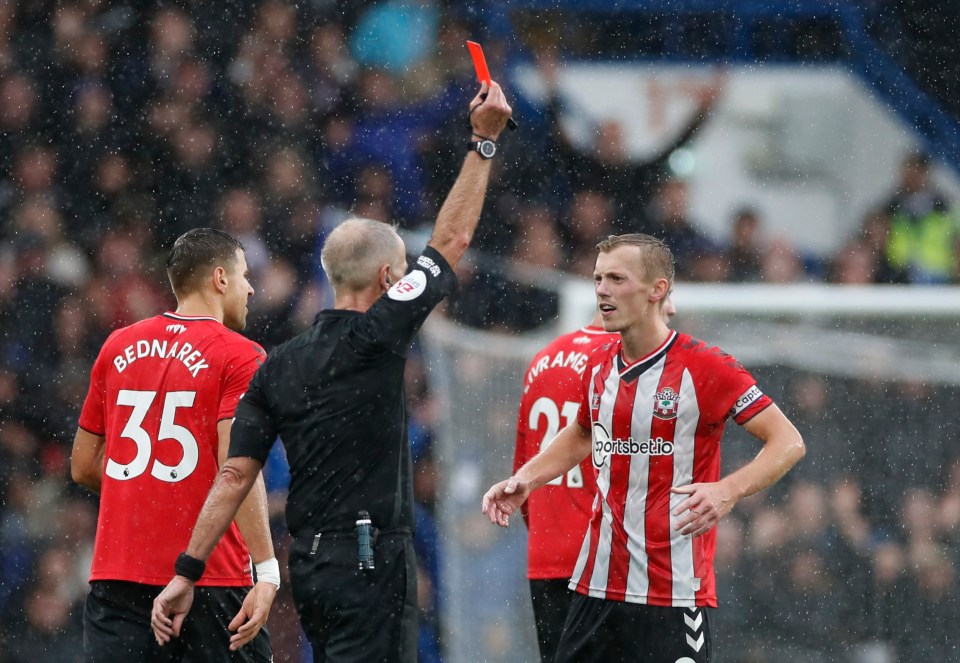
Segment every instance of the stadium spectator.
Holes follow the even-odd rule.
[[[833,259],[829,274],[829,280],[835,283],[849,285],[865,285],[877,282],[877,266],[873,253],[867,245],[861,242],[851,241],[844,245]]]
[[[220,198],[219,205],[219,217],[222,228],[243,244],[248,266],[253,274],[259,274],[271,257],[267,244],[262,235],[262,205],[255,192],[247,188],[237,187],[226,190]]]
[[[889,212],[884,209],[875,209],[868,212],[862,223],[859,242],[869,250],[874,264],[873,271],[876,283],[906,283],[906,276],[904,272],[893,267],[890,263],[888,255],[888,249],[891,221]]]
[[[711,242],[705,244],[700,252],[692,258],[690,270],[690,278],[694,281],[706,283],[722,283],[730,280],[730,260],[725,250],[718,245]]]
[[[804,274],[803,264],[800,257],[787,239],[780,237],[773,239],[766,248],[760,263],[760,278],[762,282],[780,284],[797,282],[803,278]]]
[[[713,250],[712,242],[697,229],[697,224],[689,217],[689,184],[681,178],[671,177],[662,183],[656,193],[648,210],[650,234],[662,240],[670,249],[676,257],[677,275],[679,279],[689,279],[693,278],[694,264],[698,257]]]
[[[387,0],[375,4],[364,10],[358,18],[351,40],[351,51],[360,64],[396,74],[400,74],[414,67],[432,54],[435,48],[440,17],[438,4],[433,0],[413,3],[408,0]]]
[[[352,86],[358,73],[358,65],[350,56],[345,46],[346,39],[343,26],[335,22],[327,22],[313,28],[308,55],[300,66],[306,87],[309,91],[313,109],[319,117],[327,117],[343,106],[347,92]]]
[[[596,189],[582,189],[573,194],[569,210],[569,218],[566,225],[571,240],[568,259],[569,268],[572,273],[588,278],[592,276],[596,257],[596,245],[606,237],[615,233],[615,203],[613,197]]]
[[[16,621],[4,647],[6,659],[16,663],[25,663],[42,660],[59,661],[76,660],[77,643],[81,638],[82,630],[76,615],[80,613],[72,603],[57,591],[56,585],[48,582],[35,585],[24,602],[23,611],[20,621]]]
[[[951,626],[960,616],[960,604],[956,599],[957,586],[956,571],[953,563],[943,547],[936,543],[926,543],[917,547],[908,554],[912,573],[908,574],[912,591],[908,593],[911,608],[905,612],[904,619],[900,626],[900,641],[898,652],[900,660],[918,661],[927,660],[950,660],[956,656],[957,650],[955,631]]]
[[[950,283],[957,279],[957,257],[960,246],[957,221],[952,211],[952,205],[932,182],[930,158],[922,153],[912,153],[902,161],[898,186],[887,206],[890,216],[890,231],[887,243],[887,258],[891,266],[906,273],[908,283]]]
[[[263,220],[264,238],[273,250],[283,254],[288,247],[287,242],[299,239],[291,232],[295,214],[303,203],[314,201],[317,193],[314,166],[309,156],[302,150],[296,147],[280,144],[268,151],[264,160],[265,167],[261,182],[264,204]]]
[[[701,89],[696,96],[697,106],[687,123],[674,139],[663,147],[653,156],[642,161],[631,158],[624,137],[623,127],[616,120],[605,120],[593,128],[591,145],[585,149],[577,147],[564,129],[561,119],[566,110],[558,83],[560,63],[548,54],[542,54],[538,60],[540,76],[547,86],[549,96],[545,107],[547,143],[534,154],[555,154],[560,171],[570,185],[608,192],[615,197],[615,215],[620,224],[617,232],[629,232],[649,228],[641,217],[642,212],[650,203],[659,187],[663,186],[668,158],[674,151],[690,142],[708,119],[712,108],[719,98],[723,85],[719,77]]]
[[[730,280],[736,282],[755,282],[761,279],[761,262],[765,247],[762,238],[762,226],[758,210],[748,207],[744,207],[735,212],[733,218],[728,252],[730,265]]]

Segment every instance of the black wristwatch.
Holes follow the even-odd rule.
[[[477,152],[483,159],[487,160],[492,159],[495,155],[498,147],[494,141],[487,139],[468,142],[468,150]]]

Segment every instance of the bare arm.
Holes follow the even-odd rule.
[[[192,557],[205,561],[228,528],[257,479],[263,464],[250,457],[235,457],[227,460],[222,466],[218,477],[204,504],[195,526],[186,553]]]
[[[479,154],[468,153],[458,177],[440,210],[429,245],[441,253],[451,266],[455,267],[469,246],[478,223],[485,193],[487,188],[492,162],[481,158]],[[479,93],[470,104],[470,117],[474,140],[485,138],[492,140],[498,138],[511,114],[511,110],[499,85],[494,82],[489,87],[484,82]]]
[[[276,562],[273,551],[273,540],[270,534],[270,520],[267,514],[267,491],[264,485],[262,472],[257,472],[253,487],[241,504],[234,519],[255,565],[268,560]],[[267,621],[273,601],[277,594],[277,586],[258,577],[257,583],[247,594],[239,611],[227,627],[234,633],[230,637],[230,650],[235,651],[255,638]],[[230,430],[234,419],[225,419],[217,423],[217,436],[219,441],[218,458],[221,467],[225,466],[230,448]]]
[[[690,142],[698,133],[708,118],[720,95],[725,84],[725,73],[719,73],[710,84],[700,90],[698,94],[698,105],[688,123],[673,141],[656,155],[647,160],[641,165],[646,168],[662,168],[666,163],[673,152]]]
[[[268,562],[263,568],[277,568],[269,524],[266,492],[262,472],[257,472],[254,485],[241,504],[234,519],[247,546],[254,563]],[[230,649],[235,651],[253,639],[265,625],[278,589],[276,585],[258,576],[256,584],[246,596],[240,610],[227,627],[232,633]],[[219,463],[221,467],[225,465],[230,444],[231,419],[218,422],[219,453]]]
[[[805,455],[805,446],[799,432],[776,405],[772,405],[744,425],[744,429],[763,442],[763,447],[758,455],[744,466],[715,483],[696,484],[671,488],[673,493],[690,495],[672,513],[677,516],[689,511],[674,527],[683,534],[698,536],[710,530],[723,517],[728,514],[739,500],[766,488],[778,480]]]
[[[227,460],[221,468],[219,476],[206,500],[196,523],[186,552],[189,556],[205,561],[228,528],[257,479],[262,466],[259,461],[248,457],[235,457]],[[162,645],[174,637],[179,637],[182,625],[192,605],[194,582],[181,575],[176,575],[154,601],[151,617],[151,624],[157,642]],[[230,650],[235,650],[254,636],[256,631],[251,635],[244,627],[254,623],[253,617],[244,623],[247,611],[253,612],[258,602],[258,590],[266,583],[257,583],[253,591],[249,593],[240,612],[228,626],[232,629],[240,627],[240,631],[231,638]],[[270,606],[264,604],[268,612]]]
[[[254,563],[274,558],[274,553],[269,525],[266,492],[262,474],[257,472],[254,485],[240,506],[235,517],[235,521],[246,543]],[[230,441],[231,420],[218,421],[219,455],[219,463],[222,468],[226,464]]]
[[[94,434],[78,427],[73,445],[71,457],[71,474],[74,482],[89,489],[95,493],[99,494],[101,488],[105,449],[105,438]]]
[[[744,429],[763,442],[764,446],[756,457],[748,464],[721,480],[728,484],[738,500],[767,488],[778,480],[806,454],[805,445],[798,431],[776,405],[772,405],[744,425]]]
[[[590,453],[592,437],[589,431],[574,423],[562,430],[543,450],[527,463],[512,477],[493,486],[484,496],[482,502],[482,511],[487,514],[492,523],[505,527],[509,526],[509,516],[521,506],[531,492],[576,466]]]

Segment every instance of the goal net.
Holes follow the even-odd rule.
[[[855,288],[820,285],[676,285],[673,296],[678,312],[671,326],[722,348],[739,359],[797,425],[807,442],[808,456],[786,479],[761,497],[773,503],[784,500],[791,482],[808,481],[828,488],[837,477],[856,474],[864,490],[862,508],[874,528],[896,528],[904,492],[915,486],[940,491],[946,467],[958,454],[949,448],[960,428],[954,411],[960,391],[960,289],[886,286]],[[485,661],[524,662],[538,660],[526,576],[525,529],[519,517],[506,531],[489,524],[479,509],[484,490],[511,474],[516,413],[524,370],[532,356],[553,337],[586,323],[594,309],[592,283],[571,280],[560,289],[560,314],[556,323],[527,334],[484,333],[433,315],[423,332],[429,379],[441,411],[435,455],[440,483],[437,512],[441,543],[441,616],[444,626],[444,660],[450,663]],[[727,641],[749,648],[752,639],[762,643],[766,635],[749,620],[750,587],[737,592],[732,606],[720,581],[716,649],[722,662]],[[759,446],[734,424],[728,426],[723,445],[724,473],[750,460]]]

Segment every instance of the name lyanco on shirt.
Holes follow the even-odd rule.
[[[178,340],[172,343],[166,340],[153,339],[152,341],[140,340],[128,346],[119,354],[114,357],[113,363],[119,373],[123,372],[129,365],[142,358],[151,357],[166,359],[175,359],[181,361],[195,379],[201,370],[210,367],[205,361],[200,351],[194,349],[190,343],[184,342],[181,346]]]

